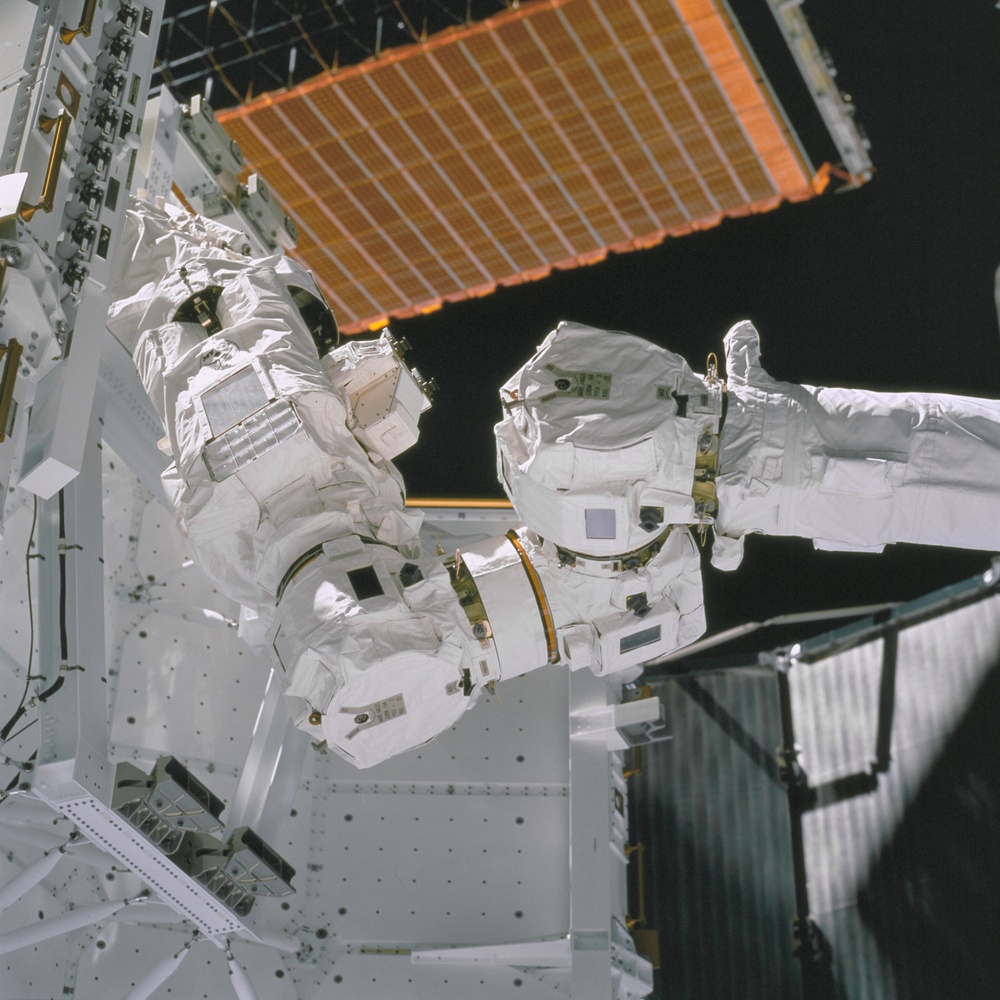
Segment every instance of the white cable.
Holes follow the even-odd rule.
[[[279,950],[289,954],[296,954],[302,950],[303,942],[294,936],[277,931],[262,929],[255,929],[254,932],[261,945]]]
[[[226,957],[234,990],[239,1000],[259,1000],[246,972],[236,961],[231,950],[227,945],[226,952]]]
[[[176,971],[198,938],[197,936],[185,943],[183,947],[156,965],[141,979],[133,987],[126,996],[124,1000],[145,1000]]]
[[[128,904],[132,900],[119,900],[79,907],[53,918],[46,919],[0,936],[0,955],[59,936],[106,919]]]
[[[69,846],[67,854],[77,863],[92,867],[107,868],[113,864],[115,859],[102,848],[91,842],[82,839]]]
[[[48,851],[34,862],[29,865],[0,889],[0,911],[5,909],[46,877],[57,864],[65,849],[65,844]]]
[[[51,832],[29,824],[0,822],[0,841],[7,850],[12,840],[17,842],[46,850],[57,849],[66,842],[66,834]]]

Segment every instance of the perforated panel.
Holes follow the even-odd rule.
[[[331,937],[373,943],[431,941],[464,945],[524,938],[530,940],[564,933],[568,925],[568,814],[566,794],[521,796],[518,791],[485,793],[439,786],[414,792],[406,787],[369,788],[360,792],[320,789],[313,815],[313,835],[321,844],[326,867],[333,866],[324,893],[307,879],[302,904],[320,926],[328,927]],[[538,891],[538,872],[564,873],[549,881],[543,894]]]
[[[141,837],[136,837],[131,826],[124,820],[91,798],[61,804],[61,809],[77,826],[92,843],[122,859],[129,869],[141,875],[146,884],[155,891],[159,899],[169,904],[181,916],[195,922],[205,934],[223,936],[240,930],[243,925],[231,912],[214,899],[210,893],[181,872],[174,863]]]
[[[237,637],[238,605],[218,592],[191,561],[173,516],[128,479],[128,492],[116,487],[113,471],[105,495],[116,499],[107,503],[106,544],[119,566],[111,566],[108,643],[116,657],[111,686],[111,742],[123,757],[138,751],[148,761],[163,753],[212,763],[212,767],[239,769],[244,760],[269,670],[263,658]],[[207,781],[215,792],[218,782]],[[116,463],[110,452],[109,465]]]
[[[125,639],[111,734],[112,743],[137,745],[154,755],[179,752],[220,764],[241,765],[248,746],[253,725],[267,678],[266,669],[226,626],[195,622],[154,610],[143,618],[138,629]]]
[[[440,968],[412,965],[408,957],[350,952],[340,959],[331,978],[353,1000],[385,1000],[389,997],[433,997],[437,1000],[464,1000],[479,996],[508,1000],[562,1000],[571,996],[568,970],[553,969],[531,970],[486,966],[467,968],[453,966]]]
[[[252,930],[294,936],[305,943],[301,955],[234,942],[234,950],[261,997],[326,997],[337,987],[356,997],[568,997],[569,970],[410,963],[412,949],[491,945],[562,938],[570,927],[569,672],[556,665],[501,684],[451,729],[421,748],[362,772],[332,754],[309,750],[292,804],[285,815],[269,821],[267,840],[296,870],[294,896],[256,901]],[[171,516],[135,480],[110,448],[104,447],[109,756],[149,766],[159,753],[172,753],[227,804],[226,820],[255,726],[267,673],[258,656],[235,636],[236,608],[196,572]],[[12,917],[62,913],[69,901],[78,906],[137,894],[149,886],[162,901],[148,911],[157,927],[134,926],[143,909],[130,905],[117,918],[15,956],[15,974],[0,982],[0,997],[11,983],[25,995],[124,995],[151,969],[189,941],[196,925],[222,933],[236,929],[232,915],[211,898],[186,899],[184,880],[164,856],[132,835],[124,822],[90,799],[81,799],[64,807],[92,840],[85,869],[76,858],[61,860],[52,875],[8,913]],[[3,807],[0,841],[15,851],[15,863],[0,870],[8,878],[68,836],[70,825],[43,806],[10,800]],[[226,996],[233,987],[222,954],[205,942],[196,945],[153,998]],[[448,530],[498,535],[508,527],[489,512],[428,524],[427,544],[462,545]],[[22,508],[9,522],[17,531],[3,565],[22,568],[31,512]],[[145,876],[138,878],[101,850],[119,839],[126,846],[125,864]],[[43,974],[32,972],[44,950],[59,956]],[[19,672],[7,674],[4,696],[15,697]],[[24,818],[23,836],[13,839],[6,823]]]

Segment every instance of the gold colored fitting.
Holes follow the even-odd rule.
[[[24,221],[29,221],[39,209],[47,213],[53,211],[55,194],[69,130],[72,119],[69,113],[64,110],[54,118],[40,115],[38,127],[44,134],[54,130],[53,142],[42,190],[41,200],[35,205],[22,201],[17,212]]]
[[[64,24],[60,31],[60,38],[64,45],[70,45],[76,36],[82,34],[85,38],[90,36],[97,7],[97,0],[86,0],[80,23],[77,28],[73,29]]]

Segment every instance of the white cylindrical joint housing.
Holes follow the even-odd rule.
[[[536,534],[568,551],[596,558],[613,556],[643,548],[668,525],[695,523],[706,519],[692,495],[700,441],[717,433],[721,408],[720,386],[694,374],[682,357],[635,336],[563,322],[546,339],[537,352],[500,390],[507,416],[496,427],[499,476],[519,516]]]
[[[473,582],[486,614],[478,637],[491,642],[497,661],[500,680],[518,676],[557,659],[554,625],[542,585],[517,536],[509,535],[490,539],[467,547],[461,551],[461,560]],[[480,663],[480,673],[486,668]]]
[[[358,536],[346,534],[304,553],[286,575],[269,641],[282,670],[285,691],[297,725],[362,769],[424,743],[449,727],[474,703],[480,689],[473,676],[477,646],[444,567],[435,559],[408,560],[392,547],[364,542]]]
[[[705,629],[698,547],[688,530],[681,526],[666,530],[635,559],[614,558],[565,560],[565,554],[549,541],[542,542],[530,531],[522,530],[523,547],[540,579],[556,630],[559,659],[573,669],[587,668],[600,676],[630,669],[696,639]]]

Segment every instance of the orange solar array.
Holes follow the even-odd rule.
[[[533,0],[480,23],[452,30],[218,115],[294,219],[301,233],[296,255],[314,271],[345,331],[354,332],[506,285],[545,276],[551,270],[600,261],[608,252],[655,246],[664,239],[814,194],[808,172],[716,0]]]

